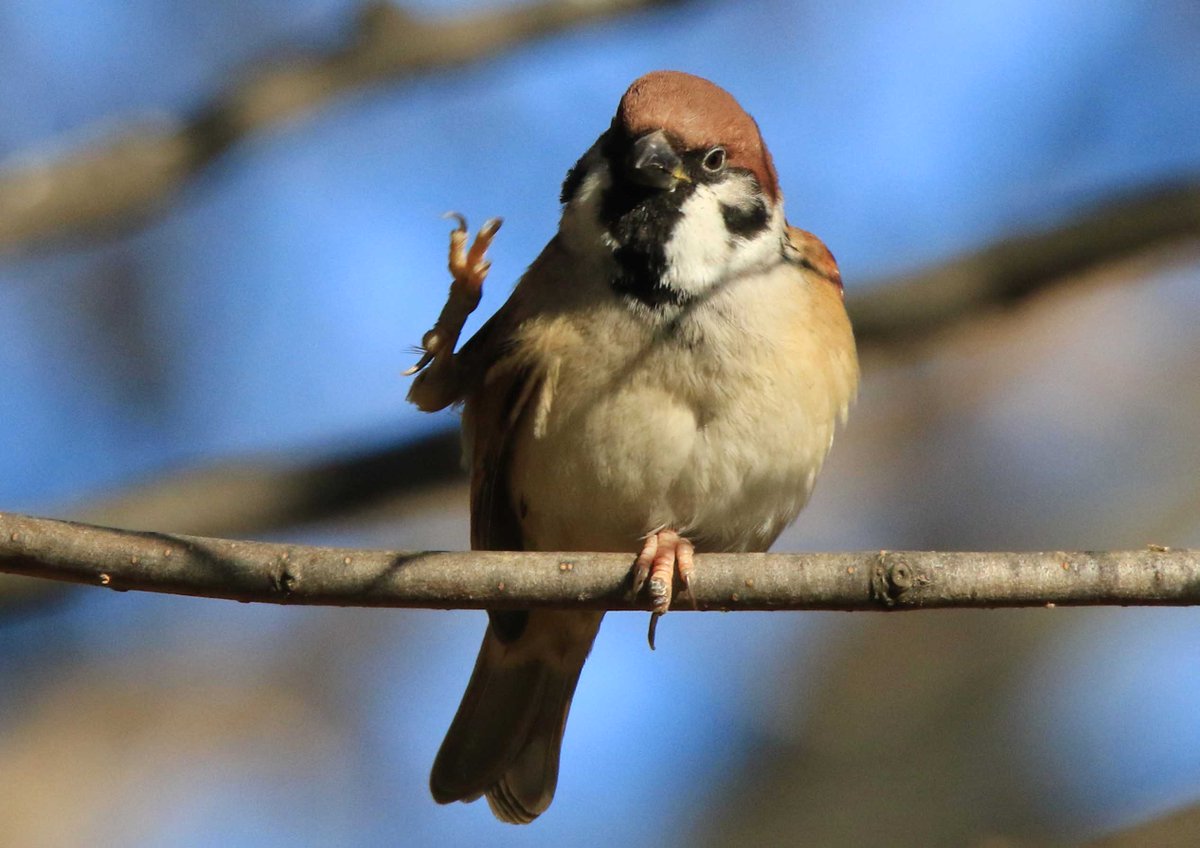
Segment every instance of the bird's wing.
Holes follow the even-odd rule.
[[[517,436],[529,413],[530,402],[539,379],[532,366],[520,366],[503,356],[486,374],[479,386],[467,399],[463,418],[464,450],[469,463],[471,476],[471,546],[477,550],[520,550],[524,547],[517,507],[512,502],[510,480],[512,458]]]
[[[547,266],[546,257],[553,249],[553,242],[522,278],[502,308],[468,341],[456,358],[462,379],[464,454],[471,473],[471,548],[479,550],[523,550],[520,516],[511,496],[511,465],[516,442],[538,404],[547,380],[546,362],[523,354],[518,341],[527,321],[535,315],[533,288],[546,282],[540,279]]]
[[[813,272],[833,285],[841,292],[843,288],[840,272],[832,254],[822,241],[812,233],[790,225],[787,228],[787,244],[785,248],[785,254],[789,261]]]

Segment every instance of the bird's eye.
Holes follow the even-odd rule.
[[[726,161],[726,150],[722,147],[718,146],[709,150],[702,161],[702,165],[705,170],[711,173],[716,173],[721,171],[725,167]]]

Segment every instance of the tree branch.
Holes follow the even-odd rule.
[[[1077,274],[1171,241],[1200,237],[1200,181],[1193,180],[1173,185],[1161,185],[1111,197],[1075,217],[1042,230],[1008,238],[944,264],[872,285],[865,293],[849,296],[847,306],[859,345],[867,346],[916,340],[981,313],[1014,303]]]
[[[466,477],[460,460],[462,448],[459,434],[449,428],[439,433],[375,447],[359,452],[320,457],[301,464],[285,457],[261,457],[241,458],[168,474],[92,501],[71,511],[71,516],[92,523],[125,528],[151,527],[199,535],[235,536],[260,534],[273,529],[293,527],[356,513],[396,497]]]
[[[0,571],[111,588],[283,604],[383,607],[478,608],[648,609],[648,601],[627,598],[627,581],[634,554],[502,552],[393,552],[241,541],[122,530],[9,514],[0,515]],[[894,610],[923,608],[1076,605],[1191,605],[1200,603],[1200,551],[1148,551],[1011,553],[915,552],[772,554],[705,554],[698,557],[695,602],[700,609],[775,610]],[[686,598],[676,608],[690,608]]]
[[[332,53],[258,65],[240,82],[216,97],[190,119],[132,123],[99,146],[86,148],[64,157],[0,173],[0,254],[65,236],[101,234],[133,225],[183,187],[187,180],[233,144],[254,133],[314,111],[335,98],[378,82],[483,59],[535,38],[673,0],[547,0],[429,21],[407,14],[386,0],[368,4],[359,19],[357,30],[347,46]]]

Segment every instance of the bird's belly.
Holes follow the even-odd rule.
[[[714,398],[678,389],[667,372],[647,373],[583,396],[588,400],[552,413],[543,434],[526,433],[519,444],[520,460],[513,465],[527,472],[513,476],[514,502],[520,505],[523,535],[529,547],[548,550],[634,550],[640,537],[667,526],[689,536],[701,550],[765,550],[806,502],[828,445],[830,423],[812,421],[795,397]]]

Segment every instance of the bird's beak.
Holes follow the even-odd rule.
[[[673,189],[679,182],[690,182],[691,180],[684,170],[682,162],[671,146],[663,130],[658,130],[636,140],[633,145],[630,157],[630,176],[635,182],[659,189]]]

